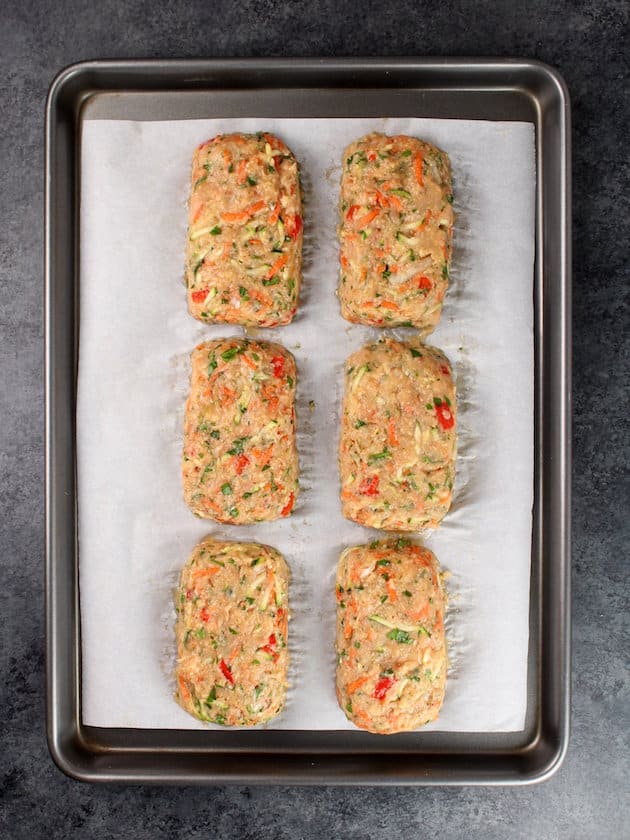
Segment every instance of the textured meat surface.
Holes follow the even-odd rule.
[[[456,438],[456,411],[455,388],[449,362],[440,350],[418,343],[407,343],[387,339],[365,346],[348,358],[345,368],[345,391],[342,409],[339,462],[343,516],[367,526],[387,530],[417,531],[437,526],[450,507],[455,470]]]
[[[275,549],[253,543],[229,543],[207,538],[196,546],[182,571],[179,588],[176,593],[176,636],[178,655],[176,674],[176,699],[187,712],[201,720],[227,725],[248,726],[264,723],[278,714],[284,706],[287,685],[288,651],[287,647],[289,570],[284,559]]]
[[[192,353],[190,395],[186,404],[182,469],[184,499],[195,515],[233,524],[244,524],[277,519],[290,514],[298,493],[298,462],[295,438],[295,407],[296,367],[294,357],[280,345],[237,338],[229,338],[201,343]]]
[[[218,136],[200,146],[193,155],[185,272],[189,311],[196,318],[203,321],[272,327],[289,323],[296,312],[301,278],[302,240],[301,188],[297,161],[285,144],[275,136],[263,132],[253,135],[234,134]]]
[[[343,317],[352,322],[388,326],[405,325],[414,326],[428,334],[439,322],[443,300],[448,284],[453,218],[450,162],[447,154],[429,144],[408,136],[389,136],[373,133],[354,142],[344,152],[340,202],[340,272],[339,295]]]
[[[437,718],[444,698],[447,664],[444,618],[446,597],[436,558],[429,550],[404,539],[392,539],[346,549],[339,560],[336,587],[337,609],[337,697],[346,716],[358,726],[375,733],[388,734],[415,729]]]

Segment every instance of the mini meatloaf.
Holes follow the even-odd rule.
[[[190,393],[185,412],[182,474],[185,501],[196,515],[231,524],[244,524],[277,519],[290,514],[298,493],[298,462],[295,438],[295,407],[296,367],[294,357],[280,345],[237,338],[207,341],[197,346],[191,355],[192,364]]]
[[[425,333],[432,331],[440,319],[442,304],[448,284],[453,218],[450,162],[447,155],[432,145],[407,136],[392,137],[373,133],[351,144],[345,151],[340,200],[340,274],[339,295],[343,317],[352,322],[382,326],[413,326]]]
[[[444,698],[447,664],[444,616],[446,597],[436,558],[429,550],[404,539],[394,539],[346,549],[339,560],[336,586],[337,608],[337,694],[340,705],[349,719],[359,727],[378,734],[390,734],[415,729],[437,718]]]
[[[187,712],[203,721],[236,726],[251,726],[268,721],[280,712],[285,702],[289,654],[287,646],[289,569],[282,555],[273,548],[253,543],[220,542],[207,538],[196,546],[183,570],[176,595],[177,685],[176,699]]]
[[[298,164],[293,154],[282,141],[267,132],[254,135],[235,134],[218,136],[198,147],[193,157],[186,263],[186,278],[189,312],[200,321],[270,327],[288,324],[296,313],[301,277],[302,241],[301,191]]]
[[[339,461],[343,515],[366,526],[388,530],[416,531],[437,526],[450,507],[455,469],[456,441],[456,412],[455,389],[449,362],[440,350],[418,343],[404,343],[388,339],[364,346],[347,360],[345,372],[345,392],[342,410]]]

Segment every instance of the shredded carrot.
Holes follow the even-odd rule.
[[[191,215],[191,221],[193,224],[197,221],[203,210],[204,206],[204,205],[201,201],[198,206],[194,212],[192,212],[192,206],[191,208],[192,217]]]
[[[196,581],[203,578],[209,578],[220,571],[219,566],[215,567],[211,567],[202,569],[197,569],[193,571],[192,576],[195,582]]]
[[[268,220],[270,224],[275,224],[278,222],[280,211],[280,203],[281,202],[277,201],[274,206],[269,216]]]
[[[385,582],[389,598],[392,603],[397,601],[397,594],[395,588],[391,579],[386,579]]]
[[[409,611],[409,616],[414,622],[418,622],[424,620],[429,617],[430,607],[429,603],[426,603],[420,610],[414,611]]]
[[[401,211],[403,209],[403,205],[398,196],[394,195],[390,195],[389,200],[391,204],[397,211]]]
[[[375,203],[380,207],[386,208],[389,206],[390,200],[384,193],[377,189],[375,192]]]
[[[275,275],[285,266],[288,261],[288,256],[285,254],[278,258],[269,270],[267,274],[267,278],[270,279]]]
[[[241,211],[233,212],[226,212],[221,215],[222,219],[226,222],[242,222],[246,221],[265,207],[265,202],[261,200],[253,204]]]
[[[261,291],[254,289],[249,289],[249,296],[266,306],[268,306],[271,304],[271,300],[269,296],[265,294]]]
[[[240,183],[244,183],[246,179],[246,166],[247,162],[246,159],[242,159],[238,164],[236,173],[237,177],[237,181]]]
[[[414,170],[417,182],[418,182],[419,186],[424,187],[423,169],[424,157],[424,152],[418,152],[414,159]]]
[[[220,516],[224,513],[221,507],[211,500],[206,498],[202,500],[202,504],[207,508],[208,508]]]
[[[237,395],[236,391],[222,384],[221,389],[221,400],[224,405],[232,402],[236,399]]]
[[[395,311],[399,310],[399,306],[395,303],[390,301],[385,300],[380,302],[379,307]]]
[[[180,674],[178,681],[180,693],[184,702],[189,702],[191,699],[191,695],[187,685],[183,677]]]
[[[432,212],[431,209],[428,209],[422,221],[417,230],[417,232],[419,232],[423,230],[428,224],[432,216]]]
[[[353,716],[357,725],[368,730],[371,726],[371,720],[368,714],[363,710],[358,710],[353,712]]]
[[[360,229],[365,227],[377,217],[380,213],[380,208],[375,208],[364,215],[360,217],[355,220],[356,227]]]
[[[240,356],[241,360],[252,370],[257,370],[257,365],[247,354],[243,353]]]
[[[256,448],[251,448],[251,453],[259,466],[264,466],[268,464],[272,456],[274,446],[272,443],[269,447],[263,450]]]
[[[349,264],[347,259],[344,255],[340,255],[340,262],[343,269],[347,271],[349,267]]]
[[[390,418],[388,425],[388,438],[390,445],[394,447],[399,445],[399,441],[396,432],[396,426],[394,418]]]
[[[358,689],[368,681],[368,677],[360,677],[350,683],[346,685],[346,694],[350,695],[354,694]]]

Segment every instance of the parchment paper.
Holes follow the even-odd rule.
[[[345,323],[338,311],[336,221],[342,152],[346,144],[370,130],[412,134],[437,144],[451,154],[456,216],[451,282],[440,325],[430,339],[454,362],[459,404],[459,448],[454,506],[439,530],[424,540],[449,573],[450,606],[447,623],[450,665],[445,704],[434,730],[507,732],[523,729],[526,706],[531,520],[533,492],[533,387],[534,133],[532,124],[387,118],[358,120],[250,119],[157,122],[87,121],[83,124],[81,172],[80,351],[77,421],[83,722],[92,726],[203,728],[173,701],[175,655],[173,593],[180,569],[195,543],[209,533],[224,539],[263,541],[281,550],[291,566],[290,687],[286,709],[270,726],[285,729],[352,729],[337,704],[334,691],[335,567],[341,549],[375,538],[378,533],[344,520],[340,512],[336,458],[344,358],[382,332]],[[256,332],[259,337],[280,341],[295,354],[298,366],[298,435],[302,493],[291,518],[242,528],[197,520],[183,503],[180,476],[183,410],[188,388],[188,355],[198,341],[242,332],[239,328],[201,325],[187,314],[183,276],[190,160],[195,146],[218,132],[264,130],[279,133],[301,162],[305,195],[305,268],[301,306],[292,326]]]

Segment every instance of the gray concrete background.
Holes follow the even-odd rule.
[[[277,2],[270,0],[179,2],[60,0],[56,3],[3,1],[0,5],[0,459],[0,639],[0,837],[5,838],[291,838],[551,838],[620,838],[630,836],[629,774],[628,587],[624,568],[628,543],[628,319],[629,163],[628,152],[630,15],[628,2],[412,2]],[[44,728],[42,263],[43,259],[43,132],[45,91],[54,75],[68,63],[92,58],[326,55],[450,55],[532,56],[558,67],[572,94],[574,123],[574,622],[573,730],[568,757],[558,774],[546,784],[526,789],[366,789],[93,787],[68,780],[54,767],[47,751]]]

